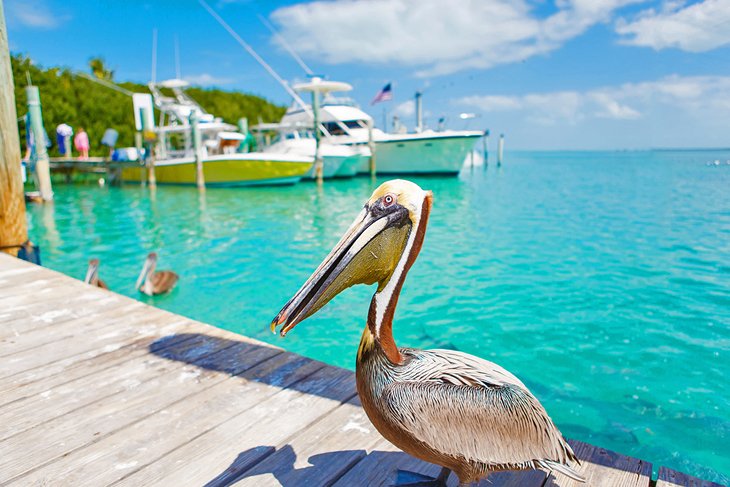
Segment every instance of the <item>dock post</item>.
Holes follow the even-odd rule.
[[[503,158],[504,140],[504,134],[500,134],[500,137],[498,145],[498,153],[497,166],[500,167],[502,163]]]
[[[140,107],[140,116],[142,132],[142,136],[144,141],[146,165],[148,170],[148,184],[150,189],[156,189],[156,179],[154,161],[153,144],[149,140],[149,132],[153,130],[152,127],[148,127],[148,120],[152,119],[147,114],[149,109],[146,107]]]
[[[205,190],[205,183],[203,167],[203,157],[202,136],[199,125],[200,115],[196,109],[192,109],[189,119],[192,131],[193,147],[196,165],[196,181],[198,189]]]
[[[33,135],[35,152],[35,168],[36,178],[41,196],[44,201],[53,201],[53,193],[51,184],[48,154],[46,144],[46,134],[43,125],[39,88],[31,85],[26,87],[26,93],[29,116],[30,116],[30,129]]]
[[[248,119],[245,117],[243,117],[238,119],[238,128],[239,132],[247,138],[239,145],[237,152],[243,152],[244,143],[246,148],[244,152],[251,152],[253,148],[251,146],[251,136],[248,127]]]
[[[20,246],[28,240],[25,205],[21,172],[21,163],[20,144],[17,127],[17,116],[15,104],[14,88],[4,16],[2,0],[0,0],[0,135],[0,192],[0,250],[16,257]]]
[[[482,138],[483,158],[483,163],[485,170],[488,164],[488,139],[490,132],[489,130],[485,130]]]
[[[371,118],[367,123],[368,133],[368,146],[370,150],[371,154],[369,163],[370,173],[371,178],[375,181],[376,175],[376,149],[375,144],[373,138],[373,122]]]
[[[313,112],[314,132],[316,145],[315,154],[315,172],[317,183],[321,185],[323,182],[323,161],[320,152],[321,137],[319,128],[320,102],[318,90],[312,90],[312,106]]]

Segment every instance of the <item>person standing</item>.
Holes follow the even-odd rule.
[[[74,145],[76,149],[79,154],[79,159],[84,160],[88,159],[89,155],[89,140],[88,136],[83,127],[80,127],[77,133],[74,138]]]

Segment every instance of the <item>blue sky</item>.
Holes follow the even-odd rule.
[[[317,73],[355,85],[352,95],[382,126],[383,108],[413,126],[413,92],[423,90],[427,124],[434,126],[438,118],[445,115],[451,128],[488,128],[494,133],[506,133],[508,147],[528,149],[622,149],[658,147],[730,147],[730,0],[679,1],[675,0],[459,0],[355,0],[319,1],[209,0],[211,6],[287,80],[302,80],[306,76],[257,16],[268,19]],[[285,91],[193,0],[4,0],[11,51],[29,55],[37,64],[87,70],[88,58],[101,55],[116,72],[116,79],[146,82],[150,79],[152,29],[159,29],[158,79],[175,76],[174,37],[179,37],[182,76],[195,84],[256,93],[281,104],[289,104]],[[368,104],[377,91],[390,80],[394,83],[395,100],[374,106]],[[458,118],[463,111],[478,115],[467,123]]]

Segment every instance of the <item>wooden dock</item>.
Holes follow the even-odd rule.
[[[374,430],[358,403],[353,373],[96,288],[46,268],[31,265],[0,253],[0,485],[181,486],[362,486],[392,485],[397,467],[434,475],[439,469],[400,452]],[[651,486],[652,464],[583,443],[570,441],[583,464],[578,468],[592,486]],[[481,486],[578,486],[568,478],[533,472],[495,474]],[[656,487],[685,486],[704,487],[717,486],[662,467]],[[458,483],[452,474],[449,486]]]

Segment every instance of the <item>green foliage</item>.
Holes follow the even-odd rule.
[[[83,127],[89,135],[92,156],[108,156],[108,149],[100,143],[104,132],[108,128],[114,128],[119,132],[118,147],[133,146],[135,129],[132,99],[128,96],[100,85],[74,73],[68,69],[59,67],[45,68],[34,65],[28,57],[18,54],[12,54],[11,59],[15,88],[16,110],[21,119],[18,123],[24,155],[25,151],[26,129],[23,116],[27,113],[26,84],[26,73],[30,74],[33,84],[39,87],[41,98],[44,125],[53,144],[49,151],[50,156],[59,156],[55,138],[55,127],[63,122],[71,125],[76,133],[79,127]],[[230,123],[234,124],[242,117],[247,117],[253,126],[260,119],[265,122],[279,121],[285,111],[285,107],[275,105],[258,96],[215,89],[193,88],[186,90],[204,109]],[[91,71],[110,78],[114,73],[106,68],[102,59],[97,58],[90,60]],[[137,83],[125,82],[118,85],[132,92],[149,93],[147,86]]]

